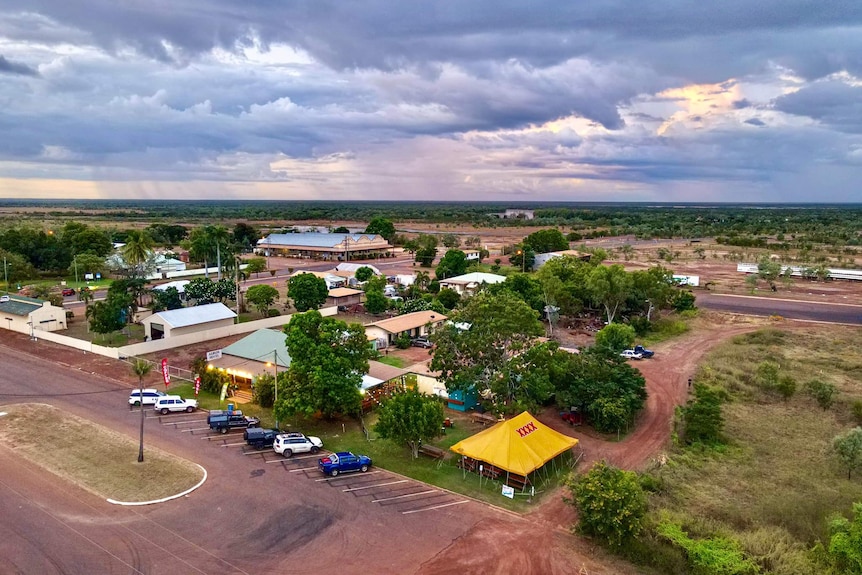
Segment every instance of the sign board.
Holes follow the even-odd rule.
[[[213,361],[221,358],[222,356],[222,351],[220,350],[217,350],[213,351],[208,351],[206,355],[206,360],[209,361]]]
[[[507,498],[514,499],[514,488],[510,486],[504,485],[502,487],[502,495]]]
[[[96,279],[101,279],[101,273],[98,273],[98,271],[95,275]]]
[[[86,273],[84,274],[85,280],[93,280],[94,278],[94,274],[90,273]]]
[[[168,364],[168,360],[164,357],[161,362],[161,367],[165,386],[167,387],[170,382],[170,377]]]
[[[224,383],[223,383],[220,395],[220,402],[224,401],[227,393],[228,383],[226,382]]]

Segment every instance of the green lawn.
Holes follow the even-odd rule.
[[[403,358],[393,356],[383,355],[376,359],[376,361],[398,368],[402,368],[406,367],[407,363]]]

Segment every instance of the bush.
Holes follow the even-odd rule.
[[[611,323],[597,332],[595,338],[595,345],[617,353],[632,346],[636,337],[635,329],[631,326],[617,323]]]
[[[862,400],[855,400],[852,405],[852,412],[857,424],[862,425]]]
[[[814,398],[818,404],[824,411],[829,409],[833,405],[836,392],[835,386],[829,383],[816,380],[812,380],[806,384],[806,390],[810,396]]]
[[[274,392],[275,388],[273,375],[268,374],[262,374],[255,377],[253,384],[253,401],[262,407],[271,408],[274,403]]]
[[[760,572],[755,562],[745,556],[738,542],[728,538],[719,536],[703,539],[692,539],[683,529],[681,525],[668,521],[661,521],[657,528],[658,534],[685,551],[689,561],[696,573],[723,575],[753,575]]]
[[[695,384],[695,398],[683,409],[684,431],[683,435],[685,443],[690,445],[696,443],[715,444],[720,442],[724,422],[721,410],[721,399],[718,392],[702,384]]]
[[[267,310],[267,317],[276,317],[281,315],[279,310],[274,308],[271,308]]]
[[[635,331],[637,335],[642,337],[648,334],[652,327],[652,322],[643,316],[638,316],[631,319],[630,324]]]
[[[409,334],[405,332],[399,335],[394,341],[395,346],[399,349],[408,349],[411,345],[411,338]]]

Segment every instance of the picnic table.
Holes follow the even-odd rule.
[[[420,453],[435,459],[443,459],[446,455],[446,451],[442,449],[435,446],[423,444],[419,446],[419,451]]]
[[[484,425],[491,424],[496,424],[499,420],[494,416],[488,413],[484,413],[472,412],[470,415],[471,421]]]

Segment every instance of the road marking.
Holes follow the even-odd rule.
[[[401,499],[404,498],[422,495],[425,495],[438,492],[437,490],[429,490],[421,492],[402,495],[396,496],[380,499],[372,499],[371,502],[382,502]]]
[[[161,422],[162,425],[171,425],[190,424],[203,423],[207,421],[204,419],[198,419],[194,420],[172,421],[165,422]]]
[[[211,428],[207,427],[205,428],[201,427],[203,428],[199,428],[185,429],[179,431],[182,432],[192,432],[197,431],[208,430]]]
[[[335,477],[327,477],[320,479],[314,480],[317,482],[325,481],[342,479],[347,478],[351,475],[347,474],[340,474]],[[369,475],[373,474],[380,473],[380,471],[373,471],[367,472],[362,475]]]
[[[238,443],[224,444],[221,446],[219,447],[229,447],[246,445],[246,442],[240,442]]]
[[[409,514],[432,510],[460,504],[466,503],[470,502],[467,500],[462,500],[453,502],[434,506],[419,509],[404,511],[403,510],[402,514]]]
[[[305,471],[319,469],[317,468],[319,467],[315,466],[313,467],[309,467],[297,469],[289,470],[290,473],[296,472],[300,472]]]
[[[384,483],[365,486],[353,488],[343,489],[342,492],[349,492],[363,490],[378,487],[406,483],[408,480],[399,480],[397,481]]]

